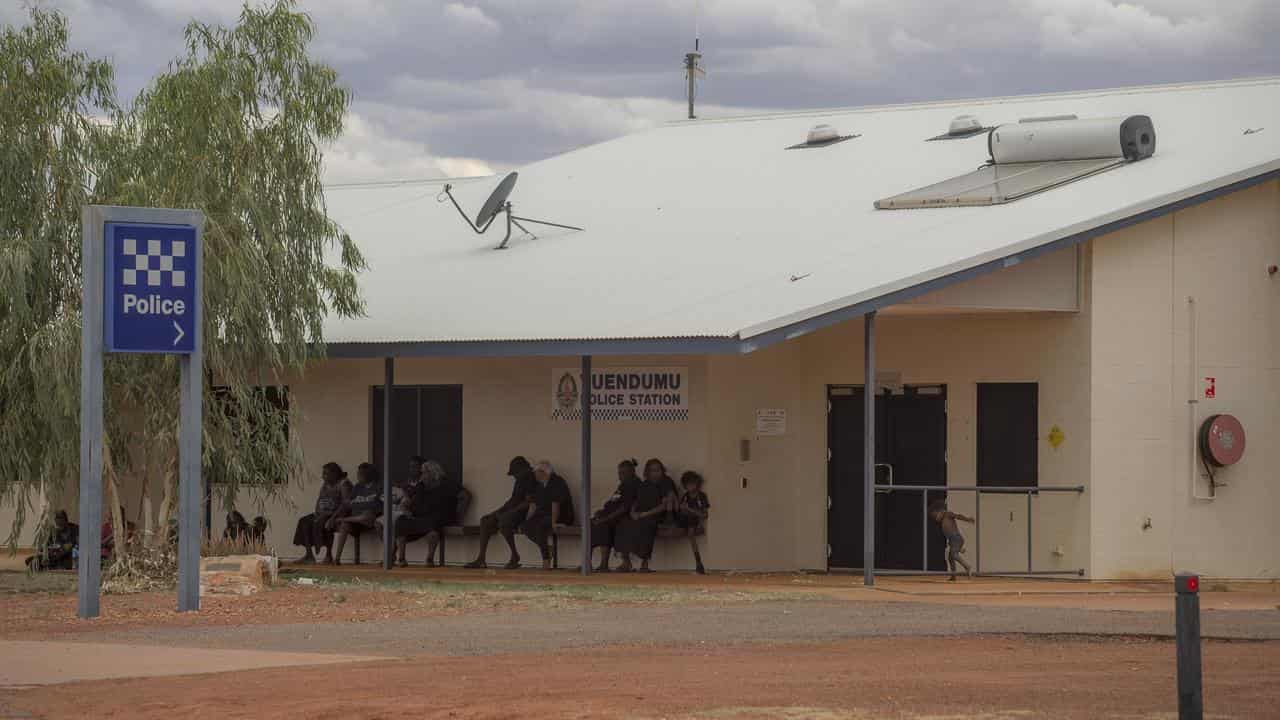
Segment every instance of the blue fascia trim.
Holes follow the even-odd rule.
[[[1251,177],[1162,206],[932,280],[810,318],[745,339],[731,337],[577,340],[384,342],[380,343],[332,343],[327,346],[327,357],[340,359],[386,357],[480,357],[618,355],[745,354],[883,309],[961,282],[1157,218],[1236,192],[1280,178],[1279,169]],[[945,212],[944,208],[916,212]]]
[[[333,343],[328,345],[326,357],[333,359],[391,357],[478,357],[616,355],[634,355],[727,354],[740,352],[740,341],[736,338],[680,338],[585,340],[476,341],[349,343]]]

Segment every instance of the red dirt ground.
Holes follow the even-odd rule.
[[[692,649],[615,648],[569,653],[412,659],[343,666],[276,669],[205,676],[90,682],[0,695],[0,705],[19,717],[80,718],[89,707],[97,718],[172,718],[177,716],[276,719],[306,717],[314,720],[362,718],[673,718],[936,718],[1017,717],[1074,718],[1167,716],[1175,711],[1173,644],[1163,640],[984,637],[963,639],[876,638],[823,645]],[[1212,716],[1274,718],[1280,694],[1280,643],[1206,643],[1206,704]],[[339,693],[321,692],[317,688],[341,688]]]

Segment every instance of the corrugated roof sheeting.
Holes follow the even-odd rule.
[[[361,279],[369,316],[328,320],[325,337],[329,343],[356,343],[648,338],[747,338],[944,277],[1246,178],[1280,169],[1280,79],[1233,82],[683,122],[619,138],[522,167],[512,199],[517,214],[585,227],[583,233],[530,226],[538,240],[515,232],[508,250],[494,251],[503,234],[501,217],[484,237],[473,234],[448,202],[436,202],[443,183],[333,188],[326,193],[331,213],[355,238],[371,266]],[[976,114],[986,126],[1030,117],[1074,113],[1082,118],[1150,114],[1159,137],[1154,157],[1002,206],[876,211],[873,201],[968,172],[987,161],[986,134],[943,143],[929,142],[958,114]],[[819,122],[862,137],[805,152],[786,151]],[[473,215],[499,177],[455,183],[455,196]]]

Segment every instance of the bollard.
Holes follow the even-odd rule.
[[[1177,670],[1178,714],[1179,720],[1202,720],[1203,710],[1199,596],[1199,575],[1178,572],[1175,576],[1176,608],[1176,648]]]

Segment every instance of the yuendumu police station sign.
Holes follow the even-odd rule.
[[[203,388],[204,382],[201,329],[203,213],[193,210],[86,205],[82,210],[82,302],[78,606],[80,617],[96,617],[100,610],[102,481],[104,460],[104,355],[111,353],[178,354],[179,382],[173,390],[179,397],[178,434],[178,610],[199,610],[199,574]]]
[[[602,367],[592,369],[591,389],[592,420],[613,421],[625,420],[667,422],[688,420],[690,390],[687,367]],[[581,420],[582,371],[577,368],[560,368],[552,371],[552,418],[558,420]]]
[[[105,348],[109,352],[159,353],[189,353],[194,352],[198,311],[195,293],[199,259],[196,249],[196,228],[192,226],[115,223],[104,223],[105,257],[104,331]]]

